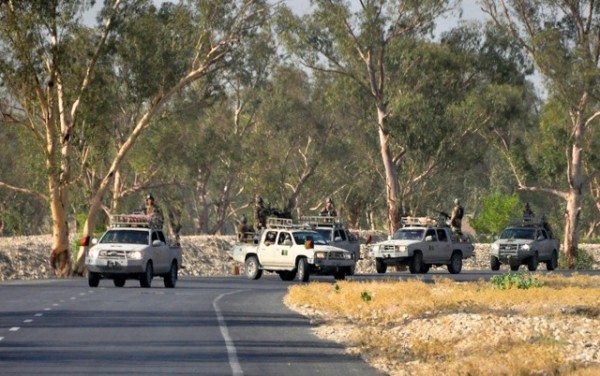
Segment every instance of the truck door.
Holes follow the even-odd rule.
[[[153,244],[157,240],[161,242],[160,245],[151,245],[152,252],[153,266],[155,274],[164,273],[167,269],[166,265],[168,262],[168,248],[164,235],[162,232],[156,231],[152,231],[151,238],[151,243]]]
[[[273,265],[276,245],[277,235],[277,230],[266,230],[263,242],[259,244],[257,251],[258,257],[261,264],[266,265]]]
[[[278,234],[276,245],[274,245],[275,249],[274,261],[273,264],[277,266],[293,267],[295,263],[295,255],[292,250],[292,238],[290,233],[286,231],[282,231]]]
[[[436,258],[441,261],[446,261],[450,259],[452,252],[450,239],[448,233],[445,229],[437,229],[438,243],[436,249]]]
[[[543,260],[548,260],[550,257],[552,249],[549,249],[553,246],[547,235],[546,231],[542,229],[541,229],[539,230],[538,231],[538,244],[539,242],[538,252],[539,258]]]
[[[426,232],[423,253],[423,258],[425,263],[430,263],[437,260],[438,256],[436,253],[438,248],[438,244],[437,235],[435,229],[428,229]]]

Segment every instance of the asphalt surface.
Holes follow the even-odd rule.
[[[312,334],[308,319],[286,308],[282,299],[291,283],[282,281],[276,276],[266,276],[256,282],[237,277],[181,278],[174,289],[163,288],[162,278],[154,278],[152,288],[142,290],[136,280],[128,280],[124,288],[115,288],[110,280],[101,280],[99,288],[89,288],[85,279],[30,281],[15,281],[0,283],[0,375],[117,375],[158,374],[181,375],[376,375],[381,374],[357,357],[346,355],[341,345],[321,340]]]

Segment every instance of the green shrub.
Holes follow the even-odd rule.
[[[542,287],[543,283],[537,280],[536,277],[528,273],[523,272],[515,273],[509,272],[502,275],[495,275],[491,277],[490,281],[496,288],[504,290],[513,288],[524,289],[528,289],[534,287]]]
[[[511,195],[491,194],[483,198],[482,203],[483,210],[474,218],[469,221],[470,225],[475,229],[478,234],[499,234],[508,224],[511,220],[520,216],[522,208],[519,198],[516,194]]]
[[[592,269],[593,265],[595,264],[595,260],[592,254],[588,253],[585,249],[578,249],[576,257],[574,261],[574,270],[581,270]],[[568,266],[566,256],[564,252],[561,252],[559,258],[559,265],[558,263],[560,269],[569,269]]]

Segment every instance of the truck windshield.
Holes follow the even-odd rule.
[[[120,229],[118,230],[110,230],[101,238],[99,243],[111,243],[134,244],[141,244],[145,245],[149,244],[148,239],[148,232],[146,231],[126,230]]]
[[[400,229],[393,235],[392,239],[397,240],[419,240],[423,239],[424,230],[422,229]]]
[[[503,231],[499,239],[524,239],[531,240],[535,239],[535,235],[536,231],[534,228],[518,229],[514,228],[510,228]]]
[[[313,242],[313,244],[318,245],[327,245],[328,243],[327,241],[320,233],[307,231],[308,232],[295,232],[293,233],[294,241],[296,244],[304,244],[305,242],[308,238],[312,238]]]

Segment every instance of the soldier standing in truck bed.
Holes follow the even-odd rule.
[[[144,212],[146,215],[150,217],[150,222],[160,228],[163,228],[164,219],[161,208],[155,204],[154,197],[149,193],[146,198],[146,206]]]
[[[455,197],[454,201],[455,207],[454,205],[450,219],[450,224],[452,228],[453,231],[460,235],[462,234],[462,229],[461,231],[462,223],[462,219],[464,214],[464,210],[460,203],[459,199]]]
[[[255,200],[254,223],[257,232],[266,227],[266,218],[267,220],[266,210],[263,199],[260,195],[256,195]]]

